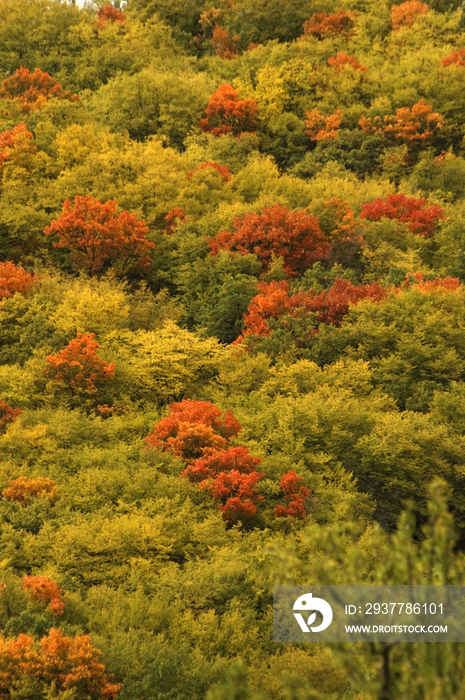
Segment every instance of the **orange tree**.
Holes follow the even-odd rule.
[[[244,132],[254,132],[258,125],[256,118],[258,107],[254,99],[239,99],[238,94],[238,90],[234,89],[230,84],[224,83],[210,96],[209,103],[205,111],[205,116],[201,121],[199,127],[202,131],[218,136],[226,134],[231,134],[237,137]]]
[[[110,268],[120,275],[146,269],[151,263],[150,253],[155,248],[155,244],[147,239],[148,228],[143,220],[137,220],[136,215],[125,211],[116,215],[117,199],[103,203],[93,198],[76,195],[74,201],[74,207],[68,199],[64,202],[62,214],[43,230],[46,235],[54,235],[59,239],[53,243],[54,247],[69,248],[71,260],[77,268],[88,270],[91,275],[101,274]]]
[[[8,261],[0,263],[0,300],[12,297],[16,293],[26,294],[31,288],[35,281],[35,275],[32,274],[26,271],[21,267],[16,265],[11,261]]]
[[[32,74],[28,68],[20,67],[16,71],[12,76],[3,80],[0,90],[0,98],[15,100],[19,106],[21,111],[27,114],[41,108],[47,103],[50,98],[68,99],[74,101],[79,100],[79,95],[71,95],[71,91],[64,91],[61,85],[47,73],[37,68]]]

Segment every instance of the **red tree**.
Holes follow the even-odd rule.
[[[52,628],[47,636],[41,639],[39,648],[35,645],[34,638],[21,633],[17,639],[4,639],[0,634],[0,697],[6,700],[11,697],[10,692],[15,686],[17,681],[27,678],[41,682],[48,688],[53,688],[53,692],[60,691],[74,691],[73,697],[77,700],[114,700],[122,685],[112,683],[106,672],[104,664],[99,661],[101,652],[92,646],[90,636],[65,637],[60,631]]]
[[[399,5],[392,6],[391,11],[391,20],[394,32],[402,27],[411,27],[418,16],[425,14],[429,12],[429,6],[419,0],[407,0],[407,1]]]
[[[63,211],[58,218],[45,228],[44,233],[48,235],[55,234],[59,240],[53,243],[54,247],[69,248],[71,259],[77,267],[88,269],[91,274],[103,272],[110,267],[120,274],[134,270],[147,268],[151,262],[150,252],[155,248],[155,244],[147,239],[148,228],[143,220],[137,220],[136,215],[125,211],[116,215],[117,199],[103,203],[93,198],[76,195],[74,201],[74,207],[68,199],[64,202]]]
[[[369,134],[381,134],[394,143],[398,142],[413,145],[419,145],[431,142],[443,125],[444,118],[441,114],[432,112],[432,105],[427,105],[423,99],[410,108],[399,108],[395,115],[388,115],[383,118],[377,116],[372,119],[362,115],[359,121],[360,127]]]
[[[221,472],[215,477],[213,481],[208,480],[201,482],[200,488],[209,490],[214,498],[220,501],[219,508],[223,513],[225,519],[230,525],[235,524],[238,520],[245,521],[255,515],[256,511],[256,503],[263,500],[263,496],[259,495],[256,486],[259,480],[263,478],[266,474],[259,474],[254,471],[247,474],[242,473],[236,470],[228,472]]]
[[[103,7],[99,8],[97,13],[98,17],[98,26],[101,27],[108,23],[113,23],[126,24],[126,19],[125,15],[120,9],[106,3]]]
[[[324,12],[315,14],[303,24],[304,34],[301,38],[309,35],[321,39],[330,36],[349,36],[353,33],[354,21],[358,14],[357,12],[352,12],[340,10],[336,13],[328,15]]]
[[[304,486],[299,487],[298,483],[304,479],[298,476],[294,471],[290,471],[282,476],[279,484],[287,503],[286,506],[279,505],[275,507],[274,511],[277,517],[290,516],[299,519],[304,518],[306,514],[305,505],[305,499],[309,497],[310,493],[309,489]]]
[[[101,385],[114,377],[114,363],[109,363],[98,357],[97,352],[99,345],[94,339],[95,333],[87,334],[78,333],[78,337],[70,341],[67,347],[55,354],[47,357],[48,366],[43,370],[45,375],[55,382],[59,382],[72,389],[80,390],[89,394],[96,393]]]
[[[6,402],[4,402],[0,397],[0,430],[8,423],[13,422],[21,413],[21,409],[14,409]]]
[[[261,213],[248,213],[242,217],[235,217],[233,221],[235,232],[223,231],[213,238],[206,238],[212,254],[217,254],[220,249],[229,250],[243,254],[254,253],[262,263],[264,271],[268,269],[273,255],[283,257],[285,273],[293,276],[308,269],[315,261],[327,259],[332,248],[326,241],[316,218],[303,210],[292,211],[287,207],[277,203],[272,206],[264,208]]]
[[[0,133],[0,173],[4,162],[9,160],[13,160],[21,162],[21,157],[27,155],[33,154],[37,150],[35,146],[30,143],[33,138],[32,133],[28,131],[25,123],[20,123],[10,130]]]
[[[259,124],[255,119],[258,108],[256,102],[252,98],[241,100],[238,96],[238,90],[234,89],[231,85],[224,83],[210,97],[209,103],[205,111],[205,117],[201,121],[199,127],[202,131],[218,136],[225,134],[231,134],[238,136],[244,132],[254,132]]]
[[[223,182],[228,182],[231,178],[231,173],[228,166],[223,166],[218,163],[210,161],[202,164],[197,168],[188,173],[188,178],[191,179],[193,174],[196,172],[203,170],[207,168],[213,168],[219,173],[223,180]]]
[[[336,57],[331,57],[328,59],[328,63],[331,67],[335,68],[337,72],[340,72],[344,66],[348,66],[355,71],[367,72],[367,68],[357,61],[354,57],[347,54],[343,52],[339,52]]]
[[[58,499],[57,487],[54,481],[45,477],[31,478],[22,476],[9,482],[8,487],[3,490],[2,495],[5,499],[14,501],[18,503],[22,506],[28,505],[33,498],[44,497],[48,499],[51,504],[55,503]]]
[[[155,429],[146,439],[147,448],[154,448],[169,452],[189,462],[193,461],[212,451],[216,452],[225,448],[229,439],[239,433],[242,428],[230,410],[223,412],[210,402],[186,399],[179,403],[173,403],[169,405],[170,415],[162,419],[155,425]]]
[[[9,261],[0,263],[0,299],[10,298],[16,293],[26,294],[31,288],[35,281],[35,275],[27,272],[22,268]]]
[[[64,602],[62,599],[62,589],[57,586],[51,578],[44,576],[31,576],[27,577],[23,577],[23,585],[24,589],[30,591],[35,599],[40,602],[47,602],[50,610],[54,616],[59,616],[64,614]]]
[[[12,99],[18,102],[22,112],[29,113],[38,109],[42,109],[50,98],[68,99],[74,101],[79,100],[79,95],[71,95],[71,91],[64,91],[61,85],[47,73],[42,71],[37,67],[33,74],[27,68],[21,67],[11,76],[3,80],[0,92],[0,98],[5,99]]]
[[[440,60],[440,66],[456,65],[461,66],[465,66],[465,49],[459,49],[454,51],[448,56]]]
[[[192,482],[199,482],[213,477],[217,475],[221,472],[235,470],[241,473],[252,473],[261,462],[261,458],[255,458],[251,456],[247,448],[240,446],[238,447],[230,447],[221,451],[211,452],[206,456],[196,460],[183,471],[182,475],[186,477]]]
[[[438,205],[432,205],[428,206],[427,200],[423,198],[408,197],[402,193],[395,195],[388,195],[385,200],[379,198],[373,202],[362,205],[360,217],[366,219],[373,221],[378,221],[385,218],[402,222],[408,223],[411,233],[427,237],[432,235],[437,225],[438,221],[445,218],[445,211]]]

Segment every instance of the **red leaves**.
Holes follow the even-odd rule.
[[[32,576],[28,577],[23,577],[23,585],[25,589],[30,591],[35,599],[40,602],[47,601],[51,611],[54,616],[59,616],[64,614],[64,601],[61,599],[62,595],[62,590],[49,577],[43,576]]]
[[[397,110],[396,115],[385,116],[383,120],[378,116],[372,119],[362,115],[359,121],[360,128],[370,134],[381,134],[394,142],[420,145],[431,142],[443,125],[444,117],[438,113],[432,113],[432,105],[427,105],[423,98],[411,108],[401,108]]]
[[[429,12],[429,6],[419,0],[407,0],[407,1],[399,5],[392,6],[391,11],[391,20],[394,32],[402,27],[411,27],[418,16]]]
[[[366,72],[367,68],[357,61],[354,57],[347,54],[343,52],[339,52],[336,57],[330,57],[328,60],[328,64],[332,67],[338,72],[342,70],[345,65],[351,68],[355,71]]]
[[[349,36],[353,33],[354,21],[358,14],[357,12],[352,12],[340,10],[336,13],[328,15],[324,12],[315,14],[303,24],[304,36],[309,35],[321,39],[330,36]]]
[[[452,278],[448,276],[444,278],[438,277],[428,280],[423,280],[424,273],[420,272],[411,275],[407,275],[405,282],[401,286],[400,291],[412,287],[426,293],[437,290],[450,291],[456,292],[460,286],[460,282],[459,278]]]
[[[0,698],[10,698],[9,691],[17,681],[29,677],[43,682],[48,686],[54,686],[54,691],[76,691],[75,699],[98,700],[114,700],[122,685],[111,683],[105,672],[105,665],[99,661],[101,652],[92,646],[90,635],[71,637],[66,637],[58,630],[52,628],[47,636],[41,639],[39,649],[34,646],[34,638],[21,633],[17,639],[6,640],[0,635]]]
[[[5,499],[14,501],[18,503],[22,506],[28,505],[33,498],[42,497],[47,498],[51,504],[55,503],[58,498],[57,489],[54,481],[45,477],[29,478],[25,476],[21,476],[16,479],[9,482],[8,487],[3,490],[2,495]]]
[[[27,272],[22,268],[9,261],[0,263],[0,300],[11,297],[16,293],[26,294],[35,282],[35,275]]]
[[[233,470],[243,473],[252,473],[261,462],[261,459],[252,457],[247,449],[241,445],[237,447],[230,447],[221,451],[211,451],[203,457],[196,460],[183,471],[182,475],[189,479],[192,483],[203,481],[216,476],[222,472]]]
[[[188,461],[192,462],[210,451],[217,451],[225,448],[229,438],[240,433],[241,427],[230,409],[223,414],[220,408],[207,401],[197,401],[186,399],[179,403],[173,403],[168,406],[170,410],[170,416],[162,419],[157,423],[153,432],[146,439],[147,448],[152,447],[167,451]]]
[[[234,251],[241,254],[254,253],[262,263],[264,270],[268,269],[273,254],[284,258],[284,268],[287,274],[295,275],[308,269],[315,261],[327,259],[332,248],[325,240],[316,218],[302,210],[292,211],[287,207],[277,203],[272,206],[264,208],[261,213],[248,213],[243,217],[235,217],[233,220],[235,232],[223,231],[213,238],[206,238],[212,254],[217,254],[220,249]]]
[[[29,142],[33,139],[32,133],[28,131],[25,123],[20,123],[11,130],[6,130],[0,134],[0,172],[4,162],[13,159],[17,160],[21,155],[34,153],[38,149]]]
[[[0,430],[8,423],[13,422],[21,413],[21,409],[14,409],[6,402],[4,402],[0,397]]]
[[[207,168],[213,168],[219,173],[223,180],[223,182],[228,182],[231,178],[231,173],[228,166],[223,166],[219,163],[210,161],[200,165],[197,169],[193,170],[188,174],[188,178],[191,179],[193,174],[196,172],[203,170]]]
[[[320,113],[318,109],[314,109],[306,113],[305,125],[307,126],[306,132],[312,141],[322,140],[327,141],[335,138],[341,123],[343,115],[342,111],[338,109],[332,115],[324,116]]]
[[[72,389],[77,389],[90,394],[97,392],[98,386],[114,377],[114,363],[109,363],[97,356],[98,343],[94,339],[95,333],[87,334],[78,333],[78,337],[70,341],[67,347],[55,354],[47,357],[48,367],[44,368],[44,374],[56,382],[60,382]]]
[[[296,294],[289,296],[289,283],[285,281],[257,284],[259,294],[250,301],[247,313],[244,318],[245,331],[244,335],[256,335],[264,337],[270,334],[269,319],[278,319],[287,315],[298,318],[311,312],[316,313],[316,320],[323,323],[339,326],[343,318],[347,314],[350,304],[355,304],[366,297],[377,303],[385,296],[385,292],[376,282],[370,285],[355,286],[349,281],[338,278],[329,290],[317,294],[314,290],[307,292],[300,290]]]
[[[210,490],[212,497],[220,501],[219,508],[222,512],[227,522],[231,525],[235,523],[239,520],[244,521],[250,518],[256,514],[256,504],[263,499],[255,487],[259,480],[265,476],[254,471],[250,473],[245,474],[233,469],[231,472],[220,472],[216,477],[213,482],[205,481],[200,484],[200,488]]]
[[[275,507],[274,512],[279,517],[290,516],[300,520],[306,516],[305,504],[305,498],[310,497],[310,490],[304,486],[298,486],[299,482],[304,479],[298,476],[294,471],[290,471],[282,476],[279,484],[287,504],[286,506],[279,505]]]
[[[125,24],[126,20],[125,14],[119,9],[109,4],[107,4],[100,8],[99,8],[97,13],[99,18],[98,25],[100,27],[104,26],[107,22]]]
[[[454,51],[448,56],[440,60],[440,65],[443,66],[456,65],[461,66],[465,66],[465,49],[461,49]]]
[[[168,225],[166,226],[165,231],[166,234],[171,235],[175,232],[178,225],[186,221],[186,213],[179,207],[175,207],[170,209],[168,213],[164,218]],[[190,172],[189,176],[192,174]]]
[[[202,131],[218,136],[229,133],[239,137],[242,132],[254,131],[258,125],[255,118],[258,107],[255,101],[251,98],[242,100],[238,99],[238,90],[234,89],[231,85],[224,83],[210,97],[209,103],[205,111],[206,117],[201,120],[199,127]]]
[[[88,269],[91,274],[100,273],[110,267],[121,275],[135,269],[148,267],[151,262],[150,252],[156,245],[147,239],[148,228],[143,220],[138,221],[135,214],[124,211],[116,216],[117,199],[103,203],[90,197],[84,197],[77,195],[74,200],[74,208],[69,200],[64,201],[62,214],[44,229],[44,233],[48,235],[55,234],[59,240],[53,243],[54,247],[69,247],[71,259],[77,267]]]
[[[437,205],[433,205],[427,206],[427,200],[423,198],[419,199],[411,197],[407,197],[403,194],[396,195],[388,195],[384,201],[380,198],[370,203],[362,205],[360,217],[366,219],[373,221],[378,221],[385,218],[402,222],[408,223],[411,233],[427,237],[432,235],[436,227],[439,220],[445,218],[445,213],[441,207]]]
[[[38,68],[31,74],[28,68],[21,67],[11,76],[3,80],[0,92],[0,98],[16,100],[20,106],[21,111],[27,114],[33,111],[43,108],[50,98],[57,97],[63,99],[69,99],[73,101],[79,100],[79,95],[71,95],[70,91],[65,92],[60,84],[47,73],[42,71]]]

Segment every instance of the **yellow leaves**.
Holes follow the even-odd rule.
[[[77,124],[73,124],[60,133],[55,140],[53,144],[58,153],[58,165],[63,169],[77,165],[85,161],[90,154],[109,152],[114,145],[115,138],[107,132],[97,130],[94,124],[87,123],[83,125]]]

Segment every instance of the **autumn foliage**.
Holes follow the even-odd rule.
[[[51,578],[44,576],[31,576],[27,577],[23,577],[23,585],[25,590],[30,591],[35,600],[41,602],[47,602],[50,610],[54,616],[60,616],[64,614],[64,602],[62,599],[62,589],[57,586]]]
[[[408,223],[410,232],[417,235],[427,237],[432,235],[437,225],[438,221],[445,218],[445,211],[438,205],[428,205],[427,200],[423,198],[408,197],[402,193],[395,195],[388,195],[384,201],[381,197],[370,203],[362,205],[360,217],[363,219],[368,219],[372,221],[378,221],[385,218],[402,222]]]
[[[453,278],[449,276],[443,278],[438,276],[431,279],[424,279],[424,272],[408,274],[405,280],[397,291],[401,292],[405,289],[412,287],[419,290],[424,293],[428,293],[436,291],[448,291],[455,292],[459,290],[460,286],[460,282],[459,278]]]
[[[143,220],[137,220],[137,216],[126,211],[116,214],[117,200],[110,200],[104,203],[92,198],[75,195],[74,205],[68,200],[64,201],[62,214],[43,230],[46,235],[55,235],[58,239],[52,246],[70,249],[70,257],[76,267],[86,269],[92,274],[99,274],[111,267],[116,273],[123,274],[136,270],[147,268],[151,262],[150,252],[155,248],[155,244],[147,239],[148,228]]]
[[[4,402],[0,397],[0,431],[7,424],[13,422],[21,413],[21,409],[14,409],[6,402]]]
[[[358,61],[353,57],[343,52],[339,52],[336,57],[329,57],[328,62],[329,66],[333,68],[339,73],[345,66],[351,67],[354,71],[366,72],[367,68],[365,67]]]
[[[437,113],[432,112],[432,105],[427,105],[422,98],[418,103],[414,104],[412,108],[407,107],[398,109],[395,115],[388,115],[383,118],[377,116],[373,118],[362,116],[359,121],[359,125],[368,134],[380,134],[393,142],[420,145],[430,143],[444,124],[444,117]]]
[[[231,37],[227,28],[223,28],[217,25],[213,29],[211,44],[216,54],[225,59],[233,59],[237,57],[238,51],[237,43],[241,37],[238,34]]]
[[[303,24],[304,36],[310,35],[320,39],[330,36],[350,36],[353,31],[355,19],[359,13],[340,10],[338,12],[329,15],[325,12],[313,14],[312,17]]]
[[[47,357],[48,366],[43,370],[45,375],[50,378],[53,382],[62,384],[69,388],[82,391],[88,394],[96,393],[101,385],[114,377],[114,363],[109,363],[98,357],[97,352],[99,345],[94,339],[95,333],[87,334],[78,333],[78,337],[70,341],[66,348],[55,354]]]
[[[225,448],[229,439],[239,433],[242,428],[230,410],[223,412],[209,401],[198,401],[186,399],[179,403],[173,403],[169,405],[170,415],[162,419],[157,423],[153,432],[146,439],[147,448],[155,448],[170,452],[176,456],[182,457],[187,462],[193,461],[212,451],[220,450]]]
[[[409,0],[399,5],[394,5],[391,9],[391,19],[393,30],[397,30],[403,27],[411,27],[418,16],[423,15],[429,12],[429,6],[419,0]]]
[[[294,471],[290,471],[282,476],[279,484],[286,502],[286,506],[280,505],[276,506],[274,510],[275,514],[279,517],[290,516],[297,519],[301,519],[305,517],[306,513],[305,504],[305,499],[309,497],[310,493],[309,489],[304,486],[299,486],[299,482],[303,481],[303,478],[298,476]]]
[[[4,162],[14,159],[16,160],[27,154],[32,154],[36,152],[36,148],[31,142],[33,138],[32,133],[28,131],[25,123],[20,123],[11,129],[0,133],[0,173]]]
[[[90,635],[70,637],[64,636],[61,631],[52,628],[47,636],[42,638],[38,645],[30,635],[20,634],[17,639],[6,639],[0,635],[0,697],[6,700],[11,697],[10,691],[17,681],[30,678],[58,691],[74,691],[73,697],[77,700],[115,700],[122,685],[112,683],[106,674],[104,664],[99,661],[101,652],[92,646]]]
[[[0,300],[12,297],[16,293],[26,294],[34,284],[35,280],[35,275],[26,271],[21,267],[16,265],[10,261],[0,262]]]
[[[191,179],[194,173],[208,168],[211,168],[215,170],[219,173],[223,180],[223,182],[228,182],[231,178],[231,173],[228,166],[223,166],[216,162],[209,161],[200,165],[199,167],[192,171],[188,174],[188,178]]]
[[[37,68],[32,74],[28,68],[20,67],[16,71],[12,76],[3,80],[0,90],[0,99],[6,99],[15,100],[20,106],[21,111],[27,114],[38,109],[42,109],[49,99],[53,98],[68,99],[74,101],[79,100],[79,95],[71,95],[71,91],[64,91],[61,85],[47,73]]]
[[[222,231],[214,238],[207,239],[212,255],[217,254],[221,250],[229,250],[243,255],[251,253],[255,254],[261,262],[264,270],[268,269],[273,255],[283,258],[285,271],[289,275],[295,275],[308,269],[316,260],[323,260],[328,257],[331,247],[326,241],[316,218],[303,210],[293,210],[276,202],[273,206],[263,208],[261,213],[253,212],[233,219],[234,232]]]
[[[213,498],[220,501],[218,508],[222,511],[226,521],[230,524],[235,524],[238,520],[245,521],[256,515],[256,504],[264,499],[256,490],[256,484],[265,476],[254,471],[246,474],[234,469],[228,472],[221,472],[215,477],[213,481],[207,480],[200,484],[200,488],[210,491]]]
[[[442,66],[456,65],[461,66],[465,66],[465,49],[458,49],[458,50],[451,52],[451,54],[445,58],[441,59],[440,64]]]
[[[307,112],[305,122],[306,128],[306,132],[312,141],[317,141],[319,140],[328,141],[335,138],[342,121],[343,114],[341,110],[336,110],[332,115],[326,116],[322,115],[317,108]]]
[[[247,449],[242,446],[234,447],[232,446],[220,451],[209,452],[206,456],[196,460],[181,473],[192,482],[200,482],[214,477],[220,473],[226,471],[235,470],[241,473],[252,473],[261,462],[261,459],[252,457]]]
[[[103,7],[99,8],[97,13],[98,17],[98,26],[100,27],[104,26],[107,22],[113,23],[126,24],[126,19],[125,15],[120,9],[109,4],[105,4]]]
[[[163,219],[167,222],[167,226],[165,227],[165,231],[168,235],[172,235],[176,230],[179,223],[185,222],[187,218],[186,214],[182,208],[178,207],[173,207]],[[194,171],[190,172],[190,177],[191,176]]]
[[[53,480],[43,477],[30,478],[22,476],[9,482],[8,487],[3,490],[2,495],[5,499],[17,502],[20,506],[26,506],[35,498],[46,498],[52,504],[58,500],[57,486]]]
[[[209,103],[205,111],[205,117],[201,121],[199,127],[202,131],[218,136],[225,134],[230,134],[237,136],[244,132],[254,132],[258,125],[256,118],[258,107],[254,99],[249,98],[241,100],[238,96],[238,90],[234,89],[231,85],[224,83],[210,97]]]

